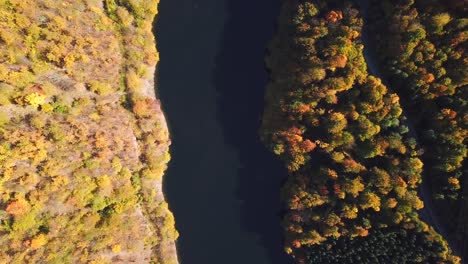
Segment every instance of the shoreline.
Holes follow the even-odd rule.
[[[162,142],[158,148],[162,154],[166,151],[170,153],[169,150],[171,143],[170,133],[166,117],[162,108],[161,103],[157,95],[156,76],[155,74],[157,70],[157,65],[150,67],[150,72],[154,72],[153,76],[145,81],[149,81],[143,85],[144,93],[148,95],[148,97],[153,99],[158,102],[157,108],[155,113],[157,117],[158,123],[163,127],[161,128],[166,136],[163,144]],[[162,241],[163,245],[161,247],[161,252],[167,252],[169,260],[175,260],[172,262],[167,262],[173,264],[179,263],[177,249],[176,244],[176,240],[171,240],[169,241]],[[162,176],[160,180],[154,180],[153,185],[155,190],[157,190],[157,200],[162,202],[167,203],[163,189],[163,183],[165,175],[165,171]],[[172,215],[172,211],[170,211],[167,207],[164,213]],[[166,263],[166,257],[164,253],[162,253],[163,259]],[[167,170],[167,168],[169,161],[164,165],[166,166],[165,170]]]
[[[158,122],[156,123],[159,125],[165,136],[162,138],[157,147],[159,154],[164,155],[165,152],[170,153],[171,139],[166,117],[162,109],[161,102],[157,95],[157,80],[156,76],[159,59],[154,65],[149,65],[148,71],[153,74],[148,78],[143,79],[143,83],[140,92],[147,97],[156,101],[157,105],[154,113]],[[159,252],[161,255],[163,263],[174,264],[179,264],[179,258],[176,245],[176,240],[162,240],[159,248]],[[169,161],[164,164],[165,167],[164,171],[160,178],[160,179],[153,180],[152,186],[156,192],[156,201],[167,204],[166,198],[163,191],[163,183],[165,174]],[[165,215],[169,215],[173,217],[173,213],[169,209],[167,205],[164,210]],[[151,29],[151,33],[153,36],[153,45],[156,46],[156,37],[153,31]],[[157,12],[154,18],[155,20],[157,16]],[[152,224],[157,226],[157,222]],[[153,222],[149,218],[148,221]]]
[[[141,158],[145,159],[144,155],[149,149],[153,149],[153,154],[158,157],[158,166],[161,170],[151,172],[155,174],[149,178],[139,176],[142,183],[142,190],[143,196],[147,196],[140,204],[140,209],[143,215],[147,220],[152,230],[153,235],[160,239],[157,244],[152,249],[151,254],[157,258],[158,263],[165,264],[179,264],[179,259],[176,244],[178,233],[175,229],[174,222],[174,217],[169,208],[163,189],[163,183],[166,170],[170,161],[170,151],[171,139],[166,117],[162,109],[161,102],[157,95],[157,66],[159,62],[159,54],[156,47],[156,36],[152,27],[146,27],[144,34],[155,49],[151,51],[156,57],[155,61],[150,63],[141,62],[142,66],[146,67],[148,76],[140,77],[141,82],[136,92],[127,91],[127,95],[134,96],[141,99],[153,101],[155,103],[149,108],[150,122],[142,125],[147,128],[140,127],[136,111],[131,111],[135,118],[137,118],[136,129],[143,129],[142,133],[157,133],[157,137],[148,143],[144,138],[136,139]],[[155,1],[156,8],[154,16],[146,18],[153,22],[157,19],[159,0]],[[151,162],[142,160],[143,167],[140,172],[152,165]],[[124,49],[127,49],[126,44],[122,43]],[[147,202],[143,201],[148,198]]]

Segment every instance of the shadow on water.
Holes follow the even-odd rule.
[[[266,249],[272,264],[286,264],[292,261],[284,252],[282,244],[283,240],[280,224],[281,205],[280,198],[280,187],[286,175],[286,170],[277,157],[267,150],[260,141],[258,133],[264,106],[264,94],[268,79],[268,74],[265,68],[264,60],[266,53],[266,47],[273,37],[277,18],[279,14],[280,0],[264,0],[248,1],[228,0],[228,20],[225,25],[219,51],[216,60],[216,67],[214,71],[215,83],[218,94],[218,119],[222,125],[227,143],[237,148],[241,166],[238,171],[239,183],[237,191],[238,198],[241,203],[241,223],[244,229],[257,235]]]

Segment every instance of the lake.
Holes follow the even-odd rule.
[[[287,264],[292,262],[283,251],[282,241],[280,187],[286,176],[286,172],[280,161],[263,146],[259,139],[258,133],[263,105],[263,98],[268,76],[264,65],[265,49],[274,34],[275,25],[280,7],[280,0],[161,0],[158,18],[155,24],[155,32],[161,61],[158,66],[157,87],[171,132],[172,143],[171,152],[172,158],[165,176],[164,186],[166,197],[176,219],[176,227],[180,233],[177,245],[181,264]]]

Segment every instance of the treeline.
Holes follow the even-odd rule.
[[[154,0],[103,1],[83,0],[76,1],[36,0],[0,0],[0,263],[176,263],[176,257],[169,246],[177,237],[172,216],[158,186],[169,159],[168,148],[170,142],[158,102],[154,99],[154,84],[152,79],[158,58],[151,29],[158,2]]]
[[[266,107],[263,120],[262,138],[266,145],[284,160],[289,171],[289,177],[282,190],[287,211],[284,217],[285,241],[285,250],[300,263],[387,263],[385,254],[407,252],[396,258],[403,263],[459,263],[459,258],[452,255],[445,241],[430,227],[419,219],[417,211],[424,206],[416,191],[420,183],[423,164],[420,158],[422,151],[408,132],[398,96],[387,89],[378,78],[368,74],[362,51],[364,47],[360,40],[363,22],[357,9],[352,6],[350,1],[285,1],[279,24],[279,30],[271,45],[267,63],[271,73],[271,79],[266,96]],[[376,241],[380,241],[373,246],[366,246]]]
[[[426,166],[425,170],[433,191],[439,211],[438,215],[442,215],[449,230],[459,242],[465,241],[468,236],[468,225],[466,220],[468,216],[468,188],[466,166],[468,126],[468,89],[468,62],[466,54],[468,43],[468,20],[466,16],[466,2],[460,1],[372,1],[369,21],[369,30],[377,49],[383,68],[391,83],[403,98],[413,121],[424,151],[422,158]],[[464,251],[468,251],[465,246]]]
[[[310,263],[328,264],[329,263],[343,263],[374,264],[379,263],[388,264],[435,263],[447,263],[439,261],[441,260],[434,256],[433,252],[443,252],[444,248],[439,243],[434,243],[426,238],[424,233],[418,232],[413,230],[395,229],[388,229],[384,231],[380,230],[375,230],[370,233],[368,237],[360,237],[353,239],[348,238],[340,239],[333,239],[323,244],[313,247],[309,247],[305,259]],[[329,249],[333,249],[333,252],[328,252]]]

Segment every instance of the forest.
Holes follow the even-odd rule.
[[[415,125],[420,142],[424,150],[422,158],[425,164],[429,164],[426,170],[436,206],[452,238],[458,242],[461,251],[468,252],[468,245],[465,240],[468,235],[468,226],[466,220],[468,213],[468,186],[465,160],[467,155],[468,115],[467,101],[468,97],[466,86],[468,82],[468,61],[466,57],[468,22],[466,15],[467,6],[460,1],[374,1],[371,5],[373,9],[369,18],[372,24],[369,28],[383,68],[388,79],[401,95],[406,98],[405,105]],[[381,45],[384,41],[392,45]]]
[[[75,1],[34,0],[0,0],[0,263],[127,263],[131,262],[178,263],[171,247],[178,235],[174,228],[174,220],[163,197],[160,182],[169,158],[168,149],[170,142],[158,101],[154,97],[154,68],[158,60],[152,28],[153,19],[157,12],[158,0],[145,1],[133,0],[113,1],[79,0]]]
[[[417,193],[423,181],[423,170],[426,162],[433,165],[433,161],[426,160],[425,143],[420,143],[412,128],[412,120],[403,109],[406,104],[407,95],[392,87],[388,87],[378,78],[369,74],[363,52],[362,34],[364,22],[359,8],[350,1],[284,1],[277,34],[271,43],[266,61],[271,80],[267,88],[265,99],[266,103],[261,132],[262,139],[266,146],[283,160],[289,172],[282,194],[286,212],[283,218],[283,225],[285,237],[285,251],[299,263],[460,263],[460,258],[454,255],[446,240],[429,225],[420,219],[418,211],[424,209],[424,203]],[[443,115],[458,117],[445,109],[439,116],[431,115],[427,116],[442,119]],[[443,156],[451,161],[455,167],[462,162],[451,156]],[[440,124],[440,128],[458,129],[456,125],[450,126]],[[463,137],[463,131],[459,134],[449,131],[455,137]],[[388,13],[389,2],[381,7]],[[453,72],[460,78],[466,72]],[[425,72],[425,79],[434,79]],[[459,100],[453,100],[453,104],[459,104]],[[382,23],[390,20],[382,18]],[[453,155],[458,156],[457,149]]]

